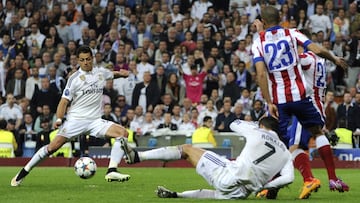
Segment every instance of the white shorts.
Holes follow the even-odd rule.
[[[104,138],[107,131],[114,122],[106,120],[99,118],[100,119],[92,120],[76,120],[74,119],[66,120],[63,124],[59,129],[57,135],[60,135],[69,139],[73,138],[82,134],[93,136],[99,138]]]
[[[222,157],[215,153],[210,151],[206,151],[202,156],[198,162],[196,169],[197,173],[203,177],[209,184],[213,186],[216,190],[215,199],[243,199],[250,195],[251,191],[247,190],[246,188],[239,178],[234,176],[231,170],[235,168],[234,167],[233,163],[226,158]]]

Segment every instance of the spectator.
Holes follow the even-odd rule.
[[[57,93],[60,98],[61,96],[63,91],[65,87],[66,83],[65,79],[63,77],[56,74],[57,72],[57,70],[55,66],[50,66],[48,70],[48,75],[50,82],[50,90]],[[36,90],[40,89],[42,88],[39,88]]]
[[[196,109],[198,108],[192,108],[191,113],[191,123],[196,127],[194,128],[198,128],[199,126],[198,120],[199,114],[198,110]]]
[[[102,119],[114,122],[116,122],[114,118],[111,113],[112,112],[112,108],[110,103],[106,103],[104,106],[103,113],[102,118],[101,116]]]
[[[88,27],[90,25],[85,21],[83,19],[83,13],[81,12],[75,12],[77,13],[75,19],[76,17],[76,21],[71,23],[70,26],[73,36],[73,40],[76,41],[80,40],[82,37],[82,30],[84,27]]]
[[[49,138],[51,131],[50,120],[48,118],[44,118],[40,121],[41,125],[40,123],[42,129],[41,131],[37,133],[36,138],[36,144],[35,151],[39,150],[41,147],[50,143],[50,136]]]
[[[155,83],[151,82],[151,76],[150,72],[146,71],[145,71],[143,75],[143,82],[136,84],[133,92],[132,99],[132,107],[134,108],[138,105],[142,106],[146,111],[153,111],[153,109],[160,99],[160,93],[158,88]]]
[[[15,129],[18,129],[21,124],[23,117],[22,111],[21,107],[17,104],[16,105],[16,100],[13,94],[12,93],[8,93],[6,97],[6,103],[1,105],[0,108],[0,120],[3,119],[7,121],[11,119],[16,120]]]
[[[355,1],[349,5],[348,16],[350,20],[350,37],[352,37],[360,28],[360,14],[357,10],[357,6],[358,6],[356,2]]]
[[[146,71],[147,71],[151,74],[154,74],[155,70],[153,65],[149,63],[148,64],[149,57],[147,53],[146,52],[142,52],[140,56],[141,63],[137,64],[137,77],[139,81],[139,82],[143,81],[143,76]]]
[[[41,81],[41,89],[40,89],[34,93],[33,97],[30,102],[31,110],[34,117],[36,117],[40,114],[42,113],[42,106],[46,104],[50,107],[50,111],[53,113],[57,112],[56,111],[57,105],[60,99],[58,93],[51,90],[50,87],[50,83],[49,78],[42,78]]]
[[[181,42],[181,44],[179,45],[186,47],[187,51],[190,53],[194,52],[195,51],[197,47],[196,43],[193,39],[192,40],[193,36],[191,31],[186,31],[185,34],[185,41]]]
[[[14,42],[15,47],[14,47],[16,55],[22,54],[26,60],[27,59],[28,59],[29,54],[29,49],[25,40],[24,32],[21,31],[21,28],[19,29],[14,30]]]
[[[30,141],[36,141],[36,135],[37,133],[34,128],[34,120],[31,114],[32,113],[25,113],[24,116],[23,122],[20,126],[18,131],[19,137],[19,141],[18,143],[20,148],[22,149],[25,142]]]
[[[29,48],[34,46],[39,48],[40,49],[45,39],[45,35],[44,35],[39,31],[38,26],[36,23],[32,23],[30,26],[31,28],[31,32],[27,37],[26,41]],[[30,49],[29,51],[31,51]]]
[[[213,121],[211,117],[209,116],[205,116],[202,121],[202,127],[196,129],[193,134],[192,137],[192,144],[211,143],[215,148],[217,145],[217,144],[212,131]]]
[[[190,119],[190,115],[188,113],[184,113],[186,114],[183,114],[181,123],[180,124],[178,130],[181,131],[187,132],[191,132],[191,133],[195,131],[195,129],[196,129],[194,125],[191,121]]]
[[[185,97],[183,101],[182,108],[182,113],[183,115],[187,113],[187,114],[191,114],[192,107],[192,103],[190,99],[186,97]]]
[[[53,58],[53,62],[48,65],[48,67],[50,67],[54,66],[56,69],[56,76],[64,78],[66,74],[67,67],[66,66],[61,60],[61,56],[59,52],[55,53],[54,52]]]
[[[157,126],[153,119],[153,116],[151,112],[146,112],[145,115],[143,123],[141,124],[142,128],[141,126],[140,136],[147,136],[152,134],[157,128]]]
[[[251,120],[254,121],[259,121],[260,118],[264,116],[263,115],[267,112],[265,112],[263,102],[260,100],[255,100],[253,104],[253,108],[250,111]]]
[[[223,105],[223,102],[220,96],[219,97],[219,93],[218,89],[213,89],[211,92],[211,94],[209,98],[209,100],[212,100],[214,104],[214,107],[216,111],[220,112]]]
[[[246,65],[244,61],[238,61],[238,66],[233,66],[233,70],[235,71],[237,77],[236,78],[236,82],[240,89],[245,89],[243,88],[250,89],[251,87],[252,81],[252,77],[250,73],[246,68]],[[234,56],[233,61],[235,63],[234,61],[239,60],[239,58],[235,57]]]
[[[98,12],[97,14],[96,12],[95,19],[95,24],[89,24],[89,28],[95,30],[97,34],[97,36],[103,36],[108,32],[109,28],[106,24],[105,25],[103,21],[103,17],[101,13],[102,12]],[[94,8],[93,9],[94,11]]]
[[[206,88],[204,91],[204,93],[208,95],[210,98],[212,90],[216,89],[216,91],[219,87],[219,75],[220,71],[219,67],[216,64],[216,59],[213,57],[209,56],[206,63],[208,67],[207,68],[207,77],[205,78]]]
[[[39,132],[43,130],[41,126],[41,120],[48,119],[50,124],[50,127],[52,127],[56,120],[56,115],[50,111],[50,109],[49,105],[45,104],[41,106],[41,113],[36,117],[34,126],[34,130],[37,132]]]
[[[253,102],[251,98],[250,97],[250,91],[246,88],[241,91],[241,96],[237,101],[236,103],[238,103],[242,104],[243,108],[243,114],[247,115],[250,114],[250,110],[252,109]]]
[[[316,7],[316,14],[313,15],[309,17],[310,21],[309,28],[310,28],[312,33],[317,33],[320,31],[322,31],[324,33],[324,37],[325,39],[329,39],[331,34],[332,29],[332,25],[329,16],[325,15],[324,14],[324,5],[320,4],[317,4]]]
[[[16,68],[15,72],[15,76],[14,79],[10,79],[7,84],[6,87],[6,92],[9,93],[13,94],[16,99],[19,99],[25,97],[25,88],[26,82],[27,81],[23,80],[23,70],[22,72],[21,68]]]
[[[240,99],[240,88],[237,84],[235,78],[236,80],[236,76],[235,73],[231,71],[229,65],[226,64],[225,63],[223,72],[220,78],[222,78],[220,80],[221,82],[220,87],[222,87],[222,92],[223,98],[226,97],[230,97],[233,106],[235,102],[236,102],[239,97]]]
[[[164,120],[162,124],[161,122],[157,128],[158,129],[168,128],[169,129],[173,131],[178,130],[178,129],[177,125],[171,122],[172,120],[171,113],[167,112],[164,115]]]
[[[358,117],[360,110],[359,112],[358,107],[354,106],[351,102],[351,98],[350,93],[349,94],[348,92],[344,94],[343,99],[344,102],[338,106],[337,111],[337,120],[344,119],[346,122],[346,128],[352,131],[355,131],[356,128],[359,127],[359,121],[360,123],[359,115]]]
[[[143,108],[139,105],[137,106],[136,106],[134,110],[134,114],[133,118],[130,122],[130,129],[134,131],[137,135],[141,135],[141,131],[143,120],[144,122]]]
[[[231,64],[232,50],[232,43],[231,39],[226,39],[224,42],[224,47],[222,51],[220,53],[220,58],[224,64]]]
[[[202,94],[200,98],[200,103],[196,104],[192,104],[195,105],[199,113],[200,113],[206,110],[206,105],[208,100],[209,100],[207,95],[206,94]]]
[[[157,127],[162,123],[164,122],[163,115],[164,112],[161,106],[162,105],[156,105],[153,112],[153,121],[156,127]]]
[[[360,42],[359,44],[360,36],[360,28],[355,32],[354,31],[353,36],[349,45],[350,49],[350,56],[349,63],[350,67],[348,69],[348,76],[347,83],[348,87],[352,87],[355,86],[357,80],[360,74]]]
[[[40,55],[41,56],[46,52],[48,52],[49,53],[52,60],[54,59],[54,54],[56,53],[57,49],[54,43],[54,40],[49,34],[45,39],[42,45],[41,44]]]
[[[177,66],[173,65],[175,64],[170,63],[170,57],[169,53],[165,52],[163,53],[162,54],[162,62],[161,67],[162,65],[165,70],[165,75],[168,76],[172,73],[178,74],[178,70]]]
[[[326,120],[325,118],[325,123],[324,130],[327,132],[331,131],[336,128],[337,124],[336,123],[336,111],[338,107],[338,105],[334,100],[334,92],[328,90],[326,93],[324,104],[325,114]]]
[[[155,83],[159,90],[160,94],[160,96],[163,96],[165,94],[165,90],[167,85],[167,81],[169,77],[165,74],[165,70],[163,65],[158,65],[154,74],[152,74],[151,78],[153,83]]]
[[[11,131],[7,130],[7,124],[6,120],[2,119],[0,121],[0,141],[1,143],[5,143],[12,144],[13,148],[13,151],[7,150],[1,150],[0,155],[1,158],[10,158],[14,157],[14,153],[16,149],[17,151],[18,145],[14,135]]]
[[[206,65],[203,70],[199,73],[198,72],[197,67],[193,65],[192,67],[191,65],[191,75],[188,75],[186,74],[180,69],[181,74],[183,74],[183,77],[186,85],[186,94],[188,98],[192,100],[192,103],[198,103],[200,102],[200,98],[202,94],[202,88],[203,82],[207,74],[208,69]]]
[[[180,105],[176,104],[175,104],[172,110],[172,120],[171,122],[175,124],[179,127],[179,126],[181,123],[182,122],[181,109]]]
[[[175,104],[178,104],[182,106],[185,95],[185,88],[179,84],[178,76],[174,73],[172,73],[168,76],[168,80],[165,89],[165,93],[170,94]]]
[[[29,71],[31,72],[31,76],[27,78],[26,82],[25,91],[25,97],[30,100],[31,100],[33,95],[36,90],[41,88],[41,82],[39,76],[39,70],[37,66],[35,66]],[[40,62],[42,61],[39,58]]]
[[[14,59],[16,55],[16,49],[15,51],[14,46],[11,46],[11,35],[10,37],[9,33],[5,32],[4,34],[3,32],[2,39],[2,43],[0,45],[0,51],[2,51],[4,56],[6,57],[9,53],[9,58]]]
[[[337,143],[338,144],[345,144],[353,146],[353,144],[354,144],[352,140],[353,138],[353,132],[350,130],[346,128],[346,120],[344,119],[340,119],[338,122],[338,126],[334,131],[336,135],[339,139]]]
[[[89,23],[89,27],[91,27],[95,25],[96,24],[95,21],[95,15],[92,9],[92,8],[91,4],[87,3],[86,2],[83,6],[84,12],[84,21],[88,22]]]
[[[66,46],[70,40],[73,40],[73,34],[69,25],[67,25],[66,16],[62,15],[59,19],[59,23],[56,27],[58,34],[58,35],[61,39]]]
[[[206,103],[206,109],[204,111],[200,112],[198,119],[198,124],[202,125],[203,124],[202,121],[203,121],[205,117],[210,116],[213,122],[214,120],[215,121],[218,114],[215,108],[214,102],[212,100],[208,100]],[[213,123],[213,127],[212,125],[213,128],[215,125],[214,121]]]
[[[119,95],[117,90],[115,90],[113,84],[113,80],[107,80],[105,84],[105,87],[103,89],[103,94],[109,96],[111,101],[111,105],[113,105],[115,102],[118,95]]]
[[[119,95],[123,95],[127,98],[126,103],[129,105],[133,104],[132,103],[132,95],[136,84],[138,83],[136,66],[137,66],[136,62],[134,61],[130,61],[129,66],[129,76],[125,78],[120,78],[114,79],[114,89],[118,91]]]
[[[240,103],[235,103],[235,104],[232,110],[235,116],[235,120],[237,119],[244,120],[246,115],[243,112],[243,105]]]
[[[217,115],[216,120],[215,127],[214,129],[220,132],[231,132],[230,125],[230,123],[234,121],[235,120],[235,116],[234,113],[231,112],[231,102],[224,102],[223,108],[223,112]]]
[[[195,21],[196,22],[200,22],[202,20],[203,16],[207,11],[207,9],[213,5],[210,1],[206,0],[197,0],[199,1],[194,1],[194,2],[191,8],[191,16]]]
[[[103,54],[103,61],[106,63],[110,63],[115,64],[116,62],[116,53],[112,48],[112,42],[110,40],[106,40],[104,43]]]

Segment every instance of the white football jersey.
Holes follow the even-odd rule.
[[[89,72],[86,72],[80,69],[72,74],[69,78],[65,88],[63,92],[62,97],[68,99],[71,103],[69,111],[67,113],[67,119],[95,119],[100,118],[102,114],[101,109],[103,89],[105,85],[106,80],[113,78],[113,72],[104,68],[93,68],[93,70]]]
[[[256,191],[265,186],[276,174],[280,172],[284,178],[292,177],[293,173],[292,158],[290,153],[284,143],[279,138],[275,132],[259,128],[256,123],[239,120],[236,120],[230,124],[230,128],[239,135],[246,137],[246,143],[240,155],[236,158],[235,162],[238,167],[233,168],[238,170],[232,170],[235,177],[240,177],[241,180],[253,183],[246,187],[252,186],[251,190]],[[278,186],[284,185],[284,183],[288,183],[290,180],[285,180],[280,176],[277,181]]]

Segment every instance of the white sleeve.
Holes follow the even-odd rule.
[[[286,164],[280,172],[280,176],[271,181],[264,185],[264,189],[279,188],[280,188],[289,184],[293,182],[294,180],[294,167],[291,159],[290,157],[288,161]]]
[[[235,132],[240,136],[245,136],[243,137],[251,136],[254,134],[250,132],[258,128],[258,124],[255,122],[244,121],[239,119],[238,119],[234,121],[230,124],[230,129]]]

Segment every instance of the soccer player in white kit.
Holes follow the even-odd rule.
[[[93,58],[91,50],[88,46],[82,46],[77,51],[78,62],[81,68],[71,75],[68,80],[61,99],[58,105],[56,114],[57,118],[54,126],[59,129],[58,133],[54,140],[41,148],[34,154],[32,158],[25,166],[11,181],[11,186],[19,186],[24,179],[28,174],[36,165],[56,151],[65,143],[75,137],[81,134],[87,134],[101,138],[105,136],[117,138],[112,148],[108,172],[104,178],[108,181],[127,181],[131,176],[119,173],[116,169],[122,158],[124,153],[120,146],[119,137],[127,137],[127,132],[125,128],[115,123],[101,119],[101,107],[103,90],[106,80],[119,77],[125,77],[129,74],[126,70],[118,71],[110,71],[103,68],[93,68]],[[71,105],[67,113],[66,111],[69,104]]]
[[[179,192],[173,192],[161,186],[158,186],[157,193],[160,198],[174,198],[178,197],[185,198],[235,199],[246,199],[252,192],[257,192],[265,188],[279,188],[292,183],[294,176],[294,170],[291,155],[284,144],[279,138],[276,132],[278,127],[278,121],[272,117],[265,117],[260,120],[258,124],[251,122],[236,120],[230,124],[230,128],[240,136],[246,137],[246,143],[240,155],[233,162],[213,152],[198,148],[188,144],[174,146],[164,147],[147,151],[138,152],[127,145],[125,139],[121,138],[121,146],[125,153],[126,161],[130,164],[146,160],[170,160],[187,159],[196,169],[197,173],[203,177],[215,190],[204,189]],[[273,178],[280,170],[280,176],[274,179]]]

